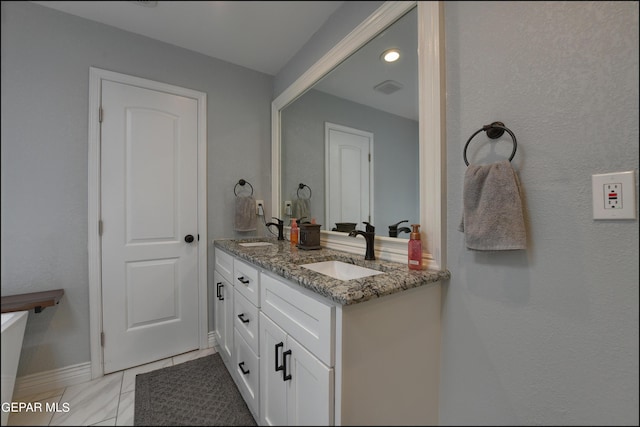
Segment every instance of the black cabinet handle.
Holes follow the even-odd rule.
[[[236,278],[241,282],[241,283],[246,284],[250,283],[250,280],[245,279],[244,276]]]
[[[216,284],[216,295],[219,300],[224,300],[221,290],[224,286],[221,281]]]
[[[246,375],[250,373],[250,370],[245,370],[244,367],[243,368],[245,362],[240,362],[238,366],[243,374]]]
[[[290,350],[286,350],[288,351],[283,352],[283,381],[291,380],[292,378],[291,374],[287,374],[287,361],[286,356],[291,355],[292,351]]]
[[[285,365],[280,365],[278,361],[278,347],[283,348],[283,342],[281,342],[275,345],[275,371],[278,371],[283,370],[283,366]]]
[[[236,316],[243,322],[241,323],[249,323],[250,321],[249,319],[245,319],[244,317],[244,313],[242,313]]]

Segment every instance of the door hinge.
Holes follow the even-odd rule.
[[[100,339],[102,348],[103,346],[104,348],[105,340],[105,336],[104,332],[101,332]]]
[[[103,224],[102,220],[99,220],[98,225],[98,230],[99,236],[102,236],[103,230]]]
[[[99,123],[102,123],[103,119],[103,110],[101,106],[99,109],[98,120],[99,118]]]
[[[371,155],[369,152],[368,157],[368,161],[371,162]]]

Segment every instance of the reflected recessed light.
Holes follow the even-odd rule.
[[[399,59],[400,55],[400,53],[398,49],[391,49],[384,51],[381,56],[381,59],[385,61],[386,62],[394,62]]]

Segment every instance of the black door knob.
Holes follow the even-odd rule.
[[[189,234],[185,236],[185,242],[190,243],[194,241],[194,236]]]

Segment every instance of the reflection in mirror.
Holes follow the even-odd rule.
[[[356,223],[358,229],[363,229],[363,221],[371,222],[376,228],[376,235],[409,238],[403,225],[420,222],[419,168],[418,71],[417,44],[417,13],[415,7],[408,12],[335,68],[301,96],[281,110],[281,215],[287,225],[292,217],[308,216],[308,220],[314,217],[324,230],[341,230],[337,223]],[[393,48],[400,52],[399,60],[391,63],[382,61],[382,53]],[[299,186],[302,182],[310,189],[301,193]]]

